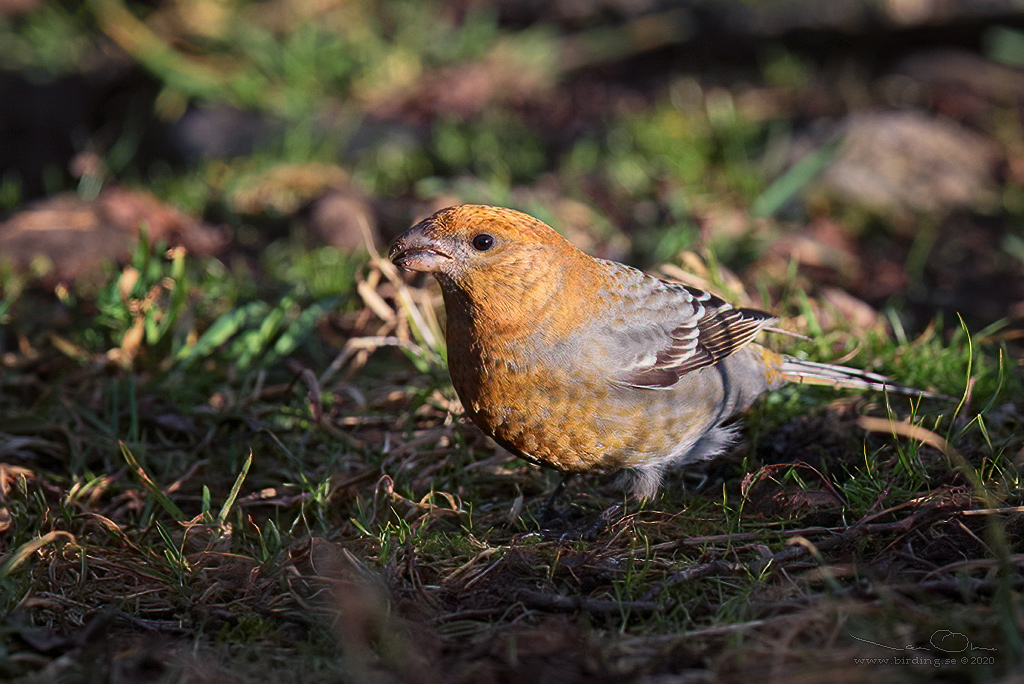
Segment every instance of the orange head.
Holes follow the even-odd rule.
[[[513,275],[516,270],[532,271],[556,254],[559,258],[584,256],[580,252],[546,224],[526,214],[511,209],[481,205],[457,205],[437,212],[409,229],[396,240],[388,256],[399,266],[408,270],[433,273],[440,278],[449,278],[459,285],[466,285],[474,277],[485,273],[491,276]]]
[[[512,324],[527,322],[516,318],[528,318],[536,313],[538,307],[550,306],[552,300],[564,295],[567,287],[573,291],[569,295],[578,295],[581,283],[598,282],[592,277],[598,269],[596,261],[579,250],[544,223],[526,214],[511,209],[479,205],[458,205],[440,211],[414,226],[397,238],[390,251],[389,257],[399,267],[414,271],[431,273],[439,280],[451,315],[453,305]]]

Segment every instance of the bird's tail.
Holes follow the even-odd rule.
[[[947,396],[899,384],[880,374],[843,366],[807,361],[784,355],[778,369],[784,380],[792,383],[829,386],[837,388],[873,390],[934,399],[951,399]]]

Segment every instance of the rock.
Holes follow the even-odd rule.
[[[816,190],[834,198],[899,218],[923,214],[943,215],[956,209],[985,210],[999,201],[994,174],[1002,158],[992,141],[952,121],[908,111],[892,111],[852,115],[840,126],[837,133],[844,139],[837,156],[816,186]]]
[[[223,229],[208,226],[143,191],[114,187],[103,190],[95,200],[88,201],[68,192],[34,203],[0,224],[0,259],[19,271],[32,271],[34,275],[56,283],[70,283],[97,272],[104,264],[125,262],[129,257],[144,225],[152,243],[165,242],[171,246],[182,246],[189,252],[199,254],[216,254],[226,246],[228,239]]]
[[[346,252],[365,251],[367,239],[382,252],[386,252],[387,246],[380,237],[376,218],[372,208],[365,198],[354,192],[342,190],[332,190],[314,201],[310,207],[308,222],[309,234],[312,239],[335,247]]]

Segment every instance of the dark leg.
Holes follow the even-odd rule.
[[[559,482],[543,505],[540,512],[541,516],[541,520],[545,520],[558,517],[557,511],[555,507],[557,500],[564,491],[570,479],[574,477],[575,473],[570,472],[563,474]]]
[[[622,503],[616,504],[602,511],[595,520],[590,514],[584,514],[581,519],[579,510],[560,510],[556,507],[559,498],[564,492],[568,483],[575,473],[565,473],[559,482],[540,509],[538,519],[542,527],[538,534],[543,537],[559,539],[563,541],[584,540],[595,540],[600,533],[622,517],[624,509]]]

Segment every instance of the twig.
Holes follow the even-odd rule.
[[[546,593],[534,590],[519,590],[514,597],[528,607],[548,610],[579,611],[598,614],[620,614],[625,611],[648,612],[656,612],[665,608],[662,603],[654,601],[622,601],[599,599],[594,599],[550,593]]]
[[[852,526],[834,527],[822,527],[818,526],[791,530],[780,531],[775,533],[784,538],[805,537],[814,537],[826,535],[838,535],[858,527],[861,533],[870,532],[884,533],[899,530],[906,526],[906,519],[900,521],[885,523],[856,523]],[[722,542],[741,543],[764,540],[765,533],[759,532],[748,532],[746,533],[734,533],[689,537],[660,544],[652,545],[651,549],[660,551],[675,548],[679,546],[694,546]]]
[[[432,622],[437,623],[445,623],[460,620],[469,620],[484,619],[505,614],[508,610],[508,605],[504,605],[492,608],[467,609],[439,616],[433,619]]]
[[[640,599],[644,601],[654,600],[667,588],[681,584],[712,574],[720,573],[731,574],[745,571],[755,575],[760,575],[773,566],[792,562],[808,555],[813,555],[820,558],[820,553],[846,544],[865,534],[883,532],[906,531],[912,529],[919,519],[937,510],[927,509],[918,512],[905,519],[891,523],[857,524],[844,528],[808,528],[802,531],[797,530],[785,535],[791,538],[788,546],[766,558],[758,559],[749,563],[731,563],[718,560],[688,568],[672,574],[669,578],[653,587]],[[807,538],[807,533],[819,534],[823,531],[831,531],[833,535],[812,544]],[[735,540],[739,535],[716,535],[722,540]]]

